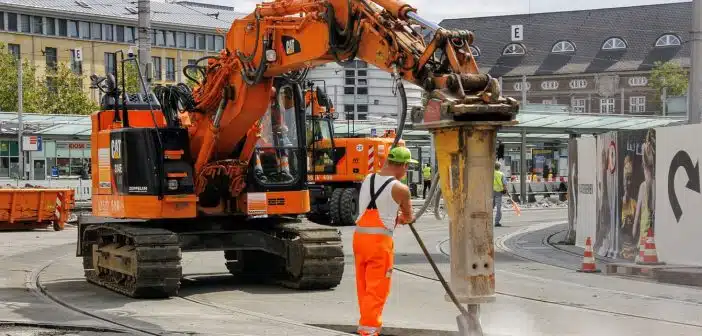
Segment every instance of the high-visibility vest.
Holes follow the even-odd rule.
[[[424,167],[422,171],[423,172],[423,176],[424,180],[430,180],[431,178],[431,167]]]
[[[501,171],[497,170],[494,171],[493,186],[493,190],[497,192],[502,192],[504,189],[503,177],[504,175]]]

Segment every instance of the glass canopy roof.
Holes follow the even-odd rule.
[[[526,130],[528,139],[567,139],[569,134],[594,134],[617,130],[627,130],[666,126],[684,122],[684,117],[665,117],[618,115],[573,114],[558,112],[553,113],[543,112],[523,112],[518,115],[518,125],[501,128],[499,136],[503,138],[518,138],[522,130]],[[53,115],[24,113],[23,118],[23,126],[26,134],[76,136],[89,136],[91,129],[90,117],[83,115]],[[376,133],[380,135],[386,130],[395,128],[396,124],[391,118],[383,121],[336,121],[334,125],[336,134],[345,134],[370,135],[372,129],[376,129]],[[0,134],[17,134],[18,120],[16,113],[8,112],[0,112]],[[413,130],[412,125],[408,124],[403,133],[403,137],[417,139],[426,138],[428,132],[424,130]]]
[[[556,139],[567,139],[569,134],[593,134],[619,130],[627,130],[642,129],[667,126],[684,122],[684,117],[664,117],[621,115],[607,115],[556,113],[520,113],[517,118],[519,124],[502,128],[499,133],[499,137],[519,137],[522,130],[527,130],[527,138]],[[335,133],[347,134],[350,129],[353,134],[368,135],[374,127],[379,136],[386,129],[395,129],[395,123],[381,123],[336,121],[335,126]],[[409,124],[403,132],[403,136],[426,136],[429,132],[422,130],[412,130]]]

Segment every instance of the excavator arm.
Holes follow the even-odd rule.
[[[257,121],[266,113],[273,88],[273,78],[330,62],[346,62],[358,58],[390,73],[397,78],[424,87],[439,103],[436,109],[452,109],[454,113],[480,111],[476,106],[492,104],[510,108],[516,105],[515,101],[500,97],[498,82],[487,75],[478,74],[477,66],[469,47],[473,40],[473,33],[466,31],[450,31],[427,22],[416,15],[416,8],[397,0],[280,0],[259,4],[252,14],[233,22],[226,39],[226,48],[216,57],[208,59],[204,81],[192,92],[197,108],[190,113],[191,151],[197,155],[195,169],[196,176],[202,172],[211,161],[237,156],[243,164],[250,160],[258,128]],[[422,35],[413,29],[412,20],[434,30],[433,39],[427,45]]]

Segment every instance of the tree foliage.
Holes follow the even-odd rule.
[[[0,111],[9,111],[14,112],[18,110],[18,64],[19,60],[14,55],[10,54],[5,44],[0,43],[0,83]],[[41,111],[46,101],[46,87],[37,82],[36,77],[36,67],[33,67],[28,61],[23,60],[22,64],[23,74],[23,107],[24,111]]]
[[[139,74],[137,66],[133,61],[127,61],[129,62],[119,63],[117,72],[118,70],[119,89],[122,90],[122,68],[124,65],[125,77],[126,89],[127,93],[136,93],[141,92],[141,84],[139,80]]]
[[[98,109],[98,105],[93,101],[89,97],[83,89],[83,76],[77,75],[64,63],[58,63],[56,71],[47,72],[48,93],[48,98],[46,101],[42,112],[57,114],[90,114]]]
[[[23,79],[23,110],[27,112],[40,113],[81,114],[90,114],[98,109],[98,105],[90,99],[89,93],[84,90],[83,81],[87,80],[84,75],[74,73],[66,63],[57,63],[56,70],[47,69],[46,73],[38,76],[37,68],[31,65],[26,59],[22,59]],[[0,43],[0,87],[0,111],[17,111],[18,97],[17,98],[18,87],[17,58],[9,52],[5,44]]]
[[[677,63],[669,61],[664,63],[659,61],[654,63],[654,67],[650,75],[649,86],[658,92],[662,92],[666,87],[668,96],[682,96],[687,93],[689,81],[688,80],[688,71],[683,68]]]

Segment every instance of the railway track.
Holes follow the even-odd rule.
[[[45,270],[62,258],[57,258],[34,269],[29,274],[26,284],[27,288],[37,296],[54,305],[62,307],[72,312],[86,317],[102,324],[104,326],[82,326],[51,324],[25,324],[21,326],[51,328],[65,330],[120,333],[131,335],[149,336],[154,335],[196,335],[192,332],[182,332],[142,327],[129,323],[116,321],[112,318],[102,316],[92,311],[78,306],[51,293],[41,282],[41,275]],[[334,333],[339,336],[348,334],[324,328],[312,326],[286,319],[236,308],[219,305],[200,299],[195,296],[174,296],[169,300],[178,300],[185,304],[195,305],[212,308],[226,313],[250,316],[260,320],[266,320],[272,323],[287,325],[291,327],[301,327]]]
[[[497,295],[546,304],[587,311],[610,314],[623,317],[642,319],[681,326],[693,327],[702,329],[702,323],[689,323],[629,313],[611,310],[589,307],[585,307],[575,304],[570,304],[559,301],[555,301],[539,298],[513,294],[496,290]],[[504,249],[497,247],[496,249],[504,253],[516,258],[572,271],[578,268],[570,268],[556,264],[552,264],[522,256]],[[414,277],[439,283],[439,279],[398,267],[394,267],[395,271]],[[552,245],[548,242],[550,238],[562,232],[559,231],[543,238],[542,244],[572,255],[578,255],[568,250],[558,248]],[[436,248],[443,256],[450,257],[450,254],[445,251],[444,246],[449,240],[448,238],[437,244]],[[652,299],[677,302],[687,304],[702,305],[698,303],[654,297],[649,297]],[[645,296],[635,293],[623,293],[635,296]],[[505,241],[500,241],[500,238],[496,239],[501,243],[495,245],[503,245]]]

